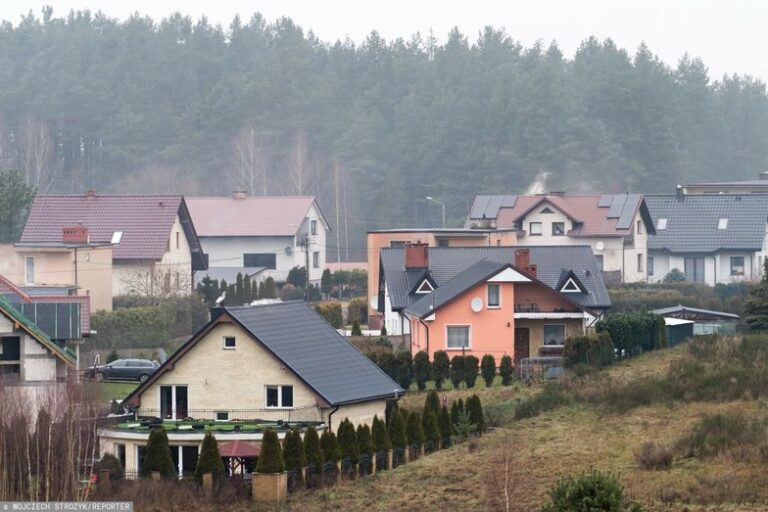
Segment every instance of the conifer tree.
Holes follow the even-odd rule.
[[[450,445],[450,438],[453,432],[452,424],[450,415],[447,407],[443,405],[440,410],[438,416],[438,424],[441,438],[443,443],[443,447],[446,447]]]
[[[263,295],[259,298],[263,298],[272,299],[277,298],[276,286],[274,279],[270,276],[265,280],[264,291]]]
[[[239,271],[236,277],[235,288],[235,301],[237,306],[243,305],[244,301],[244,288],[243,275]]]
[[[372,424],[372,438],[375,450],[378,451],[385,451],[391,449],[392,445],[386,425],[384,421],[378,418],[378,416],[374,416]]]
[[[317,473],[321,472],[324,464],[324,455],[321,446],[319,437],[315,428],[310,426],[307,429],[304,435],[304,449],[307,465],[312,465]]]
[[[426,416],[424,434],[427,441],[432,443],[432,450],[437,450],[442,436],[440,432],[437,415],[433,411],[429,411]]]
[[[477,431],[481,433],[485,432],[486,428],[483,411],[480,399],[477,395],[473,394],[466,402],[466,409],[469,413],[469,419],[471,423],[477,426]]]
[[[261,299],[266,298],[265,292],[265,281],[261,281],[258,285],[258,296],[255,298]]]
[[[455,389],[459,389],[460,384],[465,381],[465,369],[464,371],[465,363],[465,356],[456,355],[451,359],[450,374],[450,379],[454,390]]]
[[[261,473],[283,473],[285,470],[285,462],[277,433],[272,428],[267,428],[263,434],[261,450],[256,467],[256,472]]]
[[[406,435],[411,445],[416,446],[423,445],[425,441],[425,436],[420,414],[414,411],[409,413],[406,428]]]
[[[481,374],[484,381],[487,387],[491,387],[495,378],[496,374],[496,364],[494,356],[490,354],[487,354],[483,356],[481,363]]]
[[[440,350],[434,353],[431,371],[431,376],[437,390],[441,390],[443,386],[444,381],[450,378],[451,364],[447,352]]]
[[[464,401],[460,398],[457,400],[452,402],[451,409],[451,423],[455,426],[460,416],[464,411]]]
[[[355,319],[352,325],[351,332],[351,336],[362,336],[362,333],[359,321]]]
[[[361,456],[365,454],[372,456],[374,455],[375,451],[370,427],[366,424],[362,424],[357,427],[356,433],[358,442],[358,451]]]
[[[335,463],[339,461],[341,455],[336,435],[332,432],[326,429],[320,437],[320,443],[324,459],[326,463]]]
[[[392,415],[389,428],[389,437],[392,447],[404,449],[408,446],[408,440],[405,423],[401,412],[398,408]]]
[[[250,304],[254,300],[252,286],[251,278],[246,274],[243,279],[243,303]]]
[[[513,363],[512,358],[508,355],[504,355],[501,359],[499,370],[499,373],[501,377],[502,385],[507,386],[511,384],[513,379]]]
[[[479,361],[477,357],[470,355],[464,357],[464,381],[467,388],[474,388],[478,376],[479,370]]]
[[[424,391],[426,388],[426,384],[431,376],[431,366],[428,353],[425,351],[418,351],[413,359],[413,374],[419,391]]]
[[[163,427],[152,429],[147,444],[144,459],[141,464],[141,476],[146,477],[150,476],[152,472],[158,471],[162,477],[168,479],[176,477],[177,470],[174,465],[166,432]]]
[[[283,443],[283,456],[285,463],[286,470],[290,471],[294,469],[297,473],[299,483],[303,481],[303,473],[302,469],[307,465],[307,460],[299,429],[295,427],[286,434]]]
[[[338,443],[342,458],[348,458],[353,464],[357,463],[359,456],[359,449],[357,437],[355,429],[351,422],[345,418],[340,425],[338,431]]]
[[[763,266],[763,274],[760,282],[752,286],[749,296],[744,307],[745,313],[745,320],[753,330],[768,330],[768,258],[765,258]]]
[[[211,432],[207,432],[203,440],[195,471],[195,479],[201,484],[203,474],[210,473],[213,475],[214,481],[224,476],[225,468],[220,454],[218,448],[217,441]]]
[[[435,390],[431,390],[426,394],[424,409],[425,413],[430,412],[438,413],[440,408],[440,400],[438,395]]]
[[[413,375],[412,358],[410,352],[406,350],[401,350],[396,354],[397,368],[396,381],[401,387],[407,391],[410,387],[413,379]]]

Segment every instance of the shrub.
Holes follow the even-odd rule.
[[[684,456],[703,458],[711,458],[736,448],[754,446],[764,442],[765,422],[761,421],[748,421],[741,413],[723,413],[704,416],[689,434],[680,439],[677,443],[677,450]]]
[[[264,430],[261,446],[261,450],[256,467],[256,472],[261,473],[281,473],[285,471],[285,463],[279,440],[276,431],[270,428]]]
[[[564,351],[564,358],[566,367],[573,367],[577,365],[587,365],[597,367],[604,367],[614,362],[614,348],[610,336],[607,332],[602,332],[594,335],[584,335],[571,337],[566,340]]]
[[[640,507],[628,500],[624,493],[624,488],[615,477],[594,471],[575,477],[560,478],[549,493],[549,501],[542,506],[542,512],[570,512],[582,510],[612,512],[640,511]]]
[[[499,372],[501,379],[502,385],[508,386],[512,383],[514,374],[513,363],[512,357],[508,355],[504,355],[501,359],[500,363]]]
[[[353,464],[357,462],[359,458],[359,450],[358,441],[355,429],[351,422],[345,418],[339,426],[338,431],[338,441],[340,453],[342,458],[350,460]]]
[[[259,296],[261,299],[268,298],[277,298],[276,285],[274,280],[271,276],[266,278],[263,282],[264,286],[263,291],[260,285],[259,292]]]
[[[313,466],[317,472],[321,471],[324,464],[324,455],[321,446],[319,437],[315,428],[313,427],[308,427],[304,435],[303,445],[307,464]]]
[[[477,357],[469,355],[464,357],[464,381],[467,388],[474,388],[479,372],[479,361]]]
[[[397,364],[396,382],[405,390],[409,389],[413,380],[412,358],[410,352],[405,350],[401,350],[395,356]]]
[[[400,410],[398,409],[393,413],[388,432],[392,447],[405,449],[408,445],[408,439],[404,420]]]
[[[423,445],[426,440],[421,418],[418,412],[412,410],[408,415],[406,430],[407,439],[411,445]]]
[[[119,359],[119,355],[115,349],[114,349],[110,351],[105,360],[105,363],[108,364],[118,359]]]
[[[297,288],[301,287],[302,288],[306,285],[307,279],[307,271],[305,267],[294,266],[294,267],[290,269],[287,278],[287,283],[292,285]]]
[[[95,474],[99,474],[104,471],[108,472],[110,481],[115,481],[123,479],[124,476],[123,469],[118,459],[113,455],[109,453],[105,453],[103,457],[98,461],[94,465],[93,471]]]
[[[211,432],[207,432],[203,440],[197,463],[195,469],[195,478],[198,483],[202,483],[202,476],[207,473],[211,473],[214,479],[217,480],[224,476],[225,469],[218,448],[217,441]]]
[[[533,417],[545,412],[569,403],[569,399],[559,384],[555,383],[547,383],[541,392],[521,402],[516,406],[514,416],[516,420]]]
[[[683,272],[676,268],[674,268],[669,272],[667,273],[663,279],[663,282],[668,284],[673,283],[680,283],[685,282],[685,276]]]
[[[438,425],[440,433],[441,438],[443,442],[443,447],[446,447],[450,445],[450,438],[453,432],[450,414],[449,415],[448,409],[444,404],[440,409],[438,416]]]
[[[296,470],[299,483],[303,481],[303,473],[302,469],[307,465],[307,458],[299,429],[295,427],[285,435],[283,442],[283,456],[286,470]]]
[[[362,424],[357,427],[356,433],[358,444],[358,451],[360,455],[366,454],[373,455],[375,451],[370,427],[366,424]]]
[[[435,352],[433,358],[431,376],[437,390],[442,389],[443,383],[446,380],[450,377],[451,363],[449,357],[445,351],[440,350]]]
[[[465,360],[464,356],[455,355],[451,360],[450,373],[450,378],[452,385],[454,389],[458,389],[460,385],[465,379]]]
[[[386,425],[384,421],[378,418],[378,416],[374,416],[372,424],[372,439],[375,450],[379,451],[391,449],[392,447]]]
[[[315,310],[319,314],[336,329],[341,329],[343,326],[343,319],[341,303],[336,301],[327,301],[319,304],[315,306]]]
[[[97,311],[92,314],[92,321],[93,329],[98,331],[98,340],[103,346],[122,347],[152,347],[160,345],[170,339],[175,337],[172,328],[174,321],[173,311],[165,306],[143,306],[104,311]],[[187,335],[193,333],[190,326],[190,330],[179,335]]]
[[[484,381],[487,387],[491,387],[495,378],[496,374],[496,364],[494,356],[489,354],[483,356],[481,363],[481,374]]]
[[[433,450],[438,449],[440,441],[442,437],[438,422],[438,418],[434,411],[430,411],[425,416],[426,420],[424,422],[424,434],[427,441],[432,443]]]
[[[424,391],[426,388],[426,384],[431,375],[431,367],[428,353],[425,351],[420,351],[413,357],[413,372],[418,391]]]
[[[667,346],[667,336],[663,317],[651,313],[639,312],[614,313],[599,321],[596,326],[596,332],[601,333],[607,333],[621,356],[626,357],[632,356]]]
[[[390,352],[383,352],[378,355],[377,363],[380,369],[389,376],[393,380],[397,381],[398,373],[398,362],[394,354]]]
[[[645,470],[665,470],[671,467],[673,460],[673,453],[668,446],[654,442],[650,441],[643,443],[640,447],[633,452],[635,460],[639,468]]]
[[[454,425],[458,422],[459,417],[464,411],[464,404],[462,398],[452,402],[451,406],[451,410],[450,414],[451,424]]]
[[[440,408],[440,402],[439,397],[436,391],[430,390],[427,394],[425,400],[424,411],[425,413],[430,412],[438,413]]]
[[[387,400],[385,407],[385,413],[386,425],[389,426],[393,417],[395,412],[399,409],[398,402],[395,400]]]
[[[148,477],[153,472],[158,471],[163,478],[171,479],[175,477],[177,473],[173,461],[166,432],[164,428],[160,427],[152,430],[147,443],[144,459],[140,467],[142,477]]]
[[[477,424],[471,423],[469,411],[465,410],[459,413],[457,419],[456,423],[454,425],[454,430],[456,431],[457,435],[466,440],[471,434],[477,430]]]
[[[332,432],[328,430],[324,430],[320,438],[320,443],[323,453],[325,463],[335,463],[339,461],[341,454],[336,435]]]
[[[469,413],[469,421],[477,426],[477,431],[481,433],[485,432],[486,426],[482,407],[480,399],[477,395],[474,394],[469,397],[466,403],[466,408]]]
[[[348,305],[348,319],[351,323],[356,321],[360,324],[366,324],[368,321],[368,305],[364,299],[357,298],[350,301]]]
[[[351,332],[351,336],[361,336],[362,334],[360,324],[358,320],[355,320],[352,325]]]
[[[383,337],[387,337],[388,333],[386,328],[383,324],[380,331],[380,336]]]

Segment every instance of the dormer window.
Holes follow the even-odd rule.
[[[418,294],[426,294],[431,292],[435,290],[434,289],[430,282],[426,279],[420,284],[415,293]]]
[[[563,285],[560,290],[561,292],[566,293],[582,293],[582,289],[579,286],[574,280],[573,278],[569,278]]]
[[[726,218],[720,218],[718,221],[718,230],[724,230],[728,228],[728,219]]]
[[[657,222],[657,230],[666,230],[667,226],[667,219],[665,218],[659,218]]]

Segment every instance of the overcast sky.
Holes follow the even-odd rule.
[[[431,28],[442,41],[451,27],[456,26],[472,40],[484,25],[503,26],[512,37],[527,46],[540,39],[546,43],[556,39],[567,56],[571,56],[582,40],[591,35],[612,39],[632,52],[643,41],[667,63],[674,65],[685,52],[702,58],[709,68],[711,77],[718,78],[724,73],[750,74],[768,81],[768,0],[637,0],[633,1],[615,0],[472,0],[468,1],[384,0],[196,0],[48,0],[56,15],[63,16],[71,9],[100,10],[111,16],[123,18],[135,11],[159,19],[177,10],[196,18],[205,15],[213,22],[227,26],[236,13],[247,19],[254,12],[260,12],[270,21],[282,16],[289,16],[305,29],[312,29],[322,40],[334,40],[347,37],[360,41],[374,28],[387,38],[408,37],[418,31],[426,34]],[[21,13],[31,10],[39,14],[42,5],[28,0],[0,0],[0,17],[17,23]]]

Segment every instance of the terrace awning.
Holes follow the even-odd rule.
[[[225,457],[250,458],[259,457],[260,453],[260,446],[258,446],[248,442],[239,440],[219,443],[218,447],[221,457]]]

